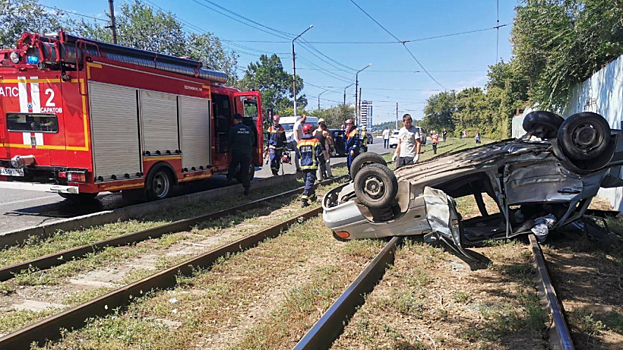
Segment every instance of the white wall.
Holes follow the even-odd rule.
[[[623,56],[621,56],[597,72],[590,78],[582,83],[577,85],[572,89],[569,102],[563,113],[565,118],[575,113],[585,111],[589,111],[597,113],[603,116],[609,123],[611,128],[616,129],[623,129],[622,121],[623,109]],[[601,189],[598,196],[609,200],[615,209],[623,212],[623,188],[618,188],[614,189]]]

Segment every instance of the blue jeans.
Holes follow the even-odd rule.
[[[389,148],[389,139],[384,139],[384,148]]]

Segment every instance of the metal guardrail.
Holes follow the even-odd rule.
[[[361,273],[357,278],[322,316],[318,322],[314,325],[296,345],[292,350],[316,350],[329,349],[334,341],[343,331],[350,318],[354,315],[358,308],[365,303],[365,295],[372,291],[383,276],[388,266],[393,264],[396,248],[403,237],[394,237],[374,259]]]

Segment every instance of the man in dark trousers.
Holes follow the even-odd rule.
[[[252,149],[255,142],[255,136],[249,127],[242,123],[243,117],[239,114],[234,114],[233,120],[234,126],[229,129],[228,142],[232,157],[229,166],[227,178],[230,182],[235,175],[238,168],[240,169],[240,179],[244,188],[244,195],[248,197],[249,193],[250,183],[249,174],[252,156]]]
[[[296,151],[299,156],[301,169],[303,174],[303,178],[305,182],[304,190],[301,198],[302,206],[305,207],[309,205],[308,201],[315,201],[316,197],[314,188],[314,184],[316,179],[316,172],[318,168],[319,160],[321,158],[323,150],[318,139],[314,138],[312,134],[312,129],[310,124],[305,124],[302,128],[303,135],[297,145]]]
[[[268,145],[268,151],[270,158],[271,172],[276,177],[281,166],[281,159],[284,148],[287,141],[284,128],[279,122],[280,118],[278,115],[273,115],[273,125],[270,126],[268,130],[269,136]]]

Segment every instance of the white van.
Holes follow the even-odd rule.
[[[295,122],[300,118],[300,116],[294,117],[296,116],[288,116],[286,117],[280,117],[280,123],[283,127],[286,133],[287,145],[289,149],[294,150],[295,148],[295,142],[293,138],[293,130]],[[318,125],[318,117],[312,117],[308,116],[306,120],[306,124],[312,125],[312,130],[316,129]]]

